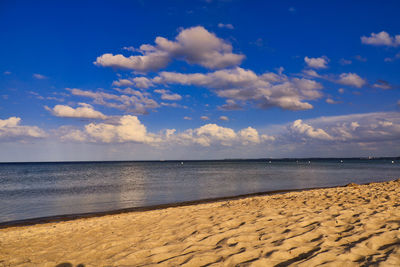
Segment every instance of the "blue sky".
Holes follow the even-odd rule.
[[[278,1],[201,0],[197,1],[1,1],[0,6],[0,23],[2,30],[0,73],[0,161],[167,159],[204,159],[249,157],[398,156],[400,149],[400,26],[398,1],[314,1]]]

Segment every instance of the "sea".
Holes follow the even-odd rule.
[[[159,205],[225,197],[264,192],[310,188],[340,186],[350,183],[363,183],[387,181],[400,178],[400,158],[360,159],[274,159],[195,161],[131,161],[109,162],[65,162],[43,163],[0,163],[0,224],[36,218],[113,211],[121,209]]]

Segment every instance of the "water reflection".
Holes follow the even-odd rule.
[[[390,164],[384,161],[357,161],[341,163],[337,161],[303,162],[290,161],[286,162],[251,161],[223,162],[186,162],[182,165],[178,162],[127,162],[105,163],[68,163],[46,164],[0,164],[0,221],[4,221],[56,215],[100,211],[202,199],[236,195],[275,190],[341,185],[351,182],[360,183],[388,180],[398,178],[400,173],[400,164]]]

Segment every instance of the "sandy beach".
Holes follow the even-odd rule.
[[[209,203],[138,212],[133,212],[27,226],[9,227],[0,230],[0,266],[67,266],[139,266],[150,265],[171,266],[290,266],[400,266],[400,180],[388,182],[304,191],[220,201]]]

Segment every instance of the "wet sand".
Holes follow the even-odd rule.
[[[227,200],[186,206],[181,206],[152,210],[131,212],[26,226],[9,227],[0,230],[0,266],[54,266],[65,263],[75,266],[79,264],[86,266],[137,266],[148,265],[175,266],[179,265],[194,266],[289,266],[359,266],[365,265],[400,266],[400,180],[386,182],[321,189]]]

